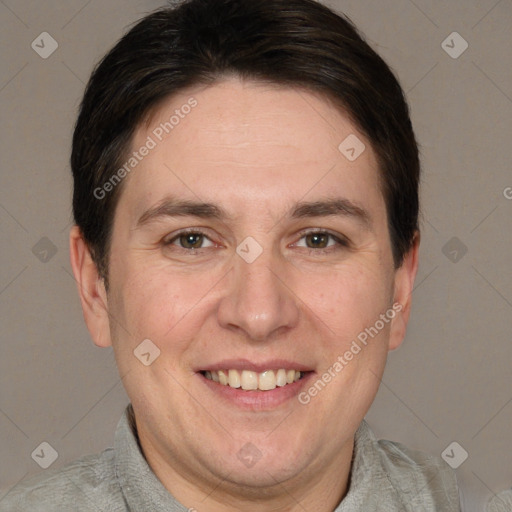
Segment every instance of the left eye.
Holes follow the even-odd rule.
[[[346,241],[332,234],[325,232],[317,231],[319,232],[310,232],[302,233],[301,239],[306,241],[305,247],[309,249],[319,249],[320,251],[334,246],[346,246],[348,245]],[[330,239],[333,243],[329,244]]]

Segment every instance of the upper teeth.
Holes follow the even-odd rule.
[[[301,372],[296,370],[290,370],[280,369],[276,371],[272,370],[267,370],[263,372],[259,373],[252,371],[244,370],[240,372],[234,369],[229,370],[209,371],[204,372],[205,377],[223,385],[228,385],[234,388],[241,388],[244,390],[271,390],[277,387],[282,387],[300,379],[301,377]]]

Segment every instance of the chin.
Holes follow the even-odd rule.
[[[225,467],[223,473],[227,470],[231,472],[223,476],[224,482],[226,487],[232,487],[239,494],[241,490],[245,495],[256,497],[261,497],[263,492],[269,497],[275,493],[276,496],[282,494],[282,489],[281,484],[300,476],[301,472],[297,464],[290,465],[281,460],[277,461],[275,457],[263,457],[251,468],[242,467],[238,464]]]
[[[307,446],[311,447],[311,443],[304,443],[299,440],[299,436],[292,433],[286,433],[286,435],[278,436],[270,442],[267,434],[259,436],[258,440],[237,443],[237,450],[230,449],[213,457],[209,455],[209,470],[225,481],[227,485],[231,484],[238,487],[244,487],[247,493],[254,491],[261,493],[262,489],[267,488],[269,492],[277,486],[276,493],[282,492],[278,485],[299,476],[310,468],[314,455],[304,447]],[[213,465],[211,460],[219,462]],[[229,453],[228,457],[224,453]]]

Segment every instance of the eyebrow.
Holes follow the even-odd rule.
[[[136,228],[139,228],[151,222],[168,217],[181,217],[186,216],[224,221],[233,220],[233,216],[220,206],[212,203],[178,199],[173,197],[168,197],[155,206],[148,209],[138,219]],[[364,208],[345,198],[330,198],[330,199],[307,202],[302,201],[295,204],[287,215],[293,219],[311,218],[333,216],[339,216],[353,219],[368,229],[372,230],[372,220],[370,214]]]

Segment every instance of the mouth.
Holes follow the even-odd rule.
[[[213,401],[224,404],[231,409],[234,407],[240,410],[253,411],[271,411],[287,404],[291,406],[298,403],[297,396],[308,384],[316,373],[312,368],[297,362],[276,359],[271,361],[256,363],[246,359],[230,359],[195,370]]]
[[[287,386],[304,378],[308,372],[292,369],[286,369],[282,368],[277,370],[266,370],[262,372],[247,370],[228,369],[224,370],[213,371],[205,370],[200,372],[205,378],[209,380],[224,386],[245,391],[269,391]]]

